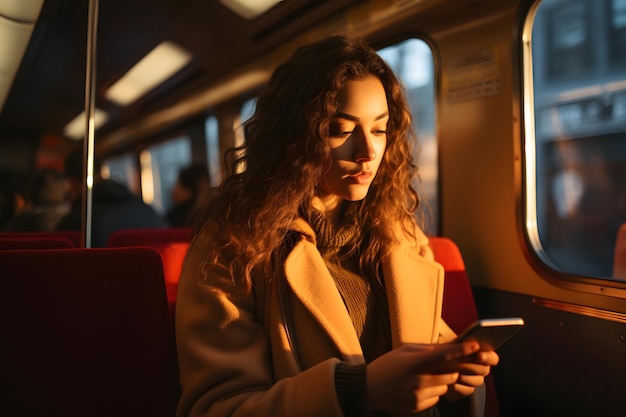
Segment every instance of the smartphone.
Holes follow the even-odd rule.
[[[456,339],[457,342],[469,340],[476,340],[480,345],[482,350],[495,350],[507,341],[524,326],[523,318],[517,317],[505,318],[482,319],[475,322],[464,330]]]

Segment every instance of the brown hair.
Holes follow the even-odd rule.
[[[412,159],[411,142],[414,138],[411,126],[411,116],[403,89],[390,67],[362,38],[355,35],[336,35],[299,48],[289,59],[275,70],[267,86],[257,99],[255,113],[244,125],[245,142],[241,147],[231,150],[232,162],[228,168],[229,176],[213,194],[204,209],[202,224],[209,223],[219,242],[216,252],[208,256],[209,262],[229,268],[232,278],[245,290],[251,289],[251,271],[270,257],[272,252],[277,249],[297,216],[309,219],[313,209],[311,204],[316,188],[331,162],[330,150],[325,141],[338,108],[338,96],[346,81],[373,75],[380,80],[386,93],[390,117],[387,126],[387,147],[377,175],[365,199],[353,204],[357,223],[363,231],[355,236],[354,246],[359,254],[362,268],[377,272],[393,237],[392,228],[400,222],[408,235],[412,236],[413,216],[419,205],[419,198],[411,183],[417,171]]]

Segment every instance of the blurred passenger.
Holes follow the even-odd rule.
[[[201,165],[192,165],[183,169],[179,172],[177,180],[171,192],[172,200],[172,208],[166,213],[166,218],[170,226],[175,227],[191,226],[191,218],[192,212],[199,198],[203,196],[208,190],[210,186],[209,174],[207,168]]]
[[[126,186],[110,179],[104,179],[99,176],[100,168],[97,160],[94,166],[94,183],[92,195],[91,247],[103,247],[107,245],[109,235],[116,230],[128,228],[154,228],[167,226],[165,220],[161,218],[155,210],[130,192]],[[57,228],[59,230],[81,230],[81,224],[83,215],[82,211],[83,173],[83,150],[79,148],[69,154],[65,163],[65,172],[69,185],[69,197],[72,205],[70,213],[61,221]]]
[[[25,205],[23,210],[17,214],[13,219],[3,226],[3,230],[40,231],[50,231],[55,230],[60,221],[68,212],[69,206],[66,200],[66,187],[64,176],[60,171],[50,168],[46,168],[36,171],[25,193]]]

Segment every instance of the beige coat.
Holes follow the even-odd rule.
[[[299,242],[284,260],[284,278],[276,277],[265,283],[265,277],[256,276],[254,292],[246,299],[231,294],[232,285],[226,277],[225,271],[215,270],[208,271],[209,283],[199,284],[202,261],[211,242],[205,235],[195,238],[182,270],[176,309],[176,332],[183,392],[178,411],[178,417],[194,416],[343,417],[335,394],[334,369],[337,362],[364,363],[363,353],[351,321],[337,288],[316,247],[313,231],[304,221],[298,221],[294,227],[309,237]],[[393,347],[408,343],[436,343],[452,339],[455,335],[441,318],[444,273],[441,266],[433,261],[426,237],[420,231],[419,248],[405,240],[400,241],[383,267],[389,307]]]

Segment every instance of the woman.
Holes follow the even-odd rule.
[[[275,71],[265,91],[258,97],[255,115],[244,125],[245,141],[233,161],[228,178],[207,202],[204,220],[193,241],[182,271],[176,310],[176,326],[182,390],[178,416],[346,416],[403,414],[438,415],[437,404],[470,396],[499,358],[495,352],[479,351],[476,342],[446,343],[456,337],[441,318],[443,270],[432,258],[427,239],[413,219],[420,201],[410,182],[417,173],[410,156],[410,114],[402,90],[390,67],[360,37],[334,36],[301,48]]]

